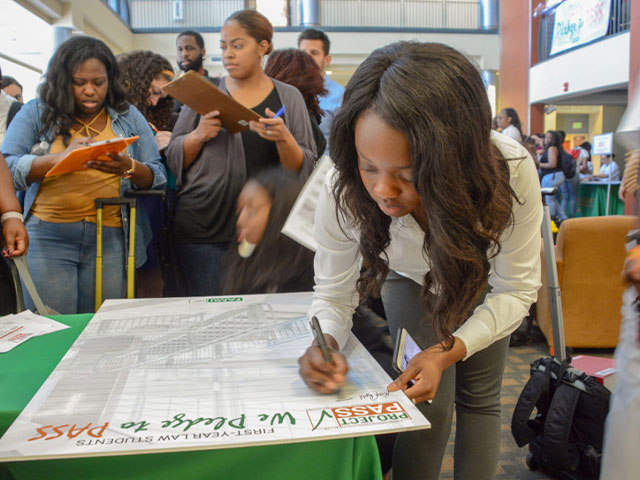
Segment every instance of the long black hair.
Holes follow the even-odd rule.
[[[301,190],[303,184],[295,175],[281,168],[273,168],[261,172],[248,181],[256,182],[266,189],[272,200],[272,204],[264,234],[252,255],[247,258],[240,257],[234,243],[225,260],[225,278],[223,282],[223,295],[284,292],[311,291],[313,286],[313,252],[280,232]]]
[[[51,130],[53,136],[62,135],[66,145],[71,137],[70,128],[74,123],[74,117],[76,109],[73,94],[73,84],[72,75],[82,63],[92,58],[98,59],[104,65],[107,73],[108,89],[105,104],[119,112],[125,112],[128,108],[129,104],[126,99],[126,93],[121,83],[118,65],[114,55],[104,42],[88,36],[74,36],[61,44],[50,60],[47,70],[44,83],[40,86],[40,98],[45,107],[42,116],[42,133]]]
[[[520,135],[521,138],[525,138],[522,129],[521,122],[519,118],[517,111],[513,108],[508,107],[503,109],[503,111],[507,117],[511,117],[511,125],[513,125],[519,131]]]
[[[390,242],[389,230],[391,218],[383,213],[365,188],[359,174],[357,153],[355,147],[355,126],[359,116],[372,111],[388,125],[406,135],[410,148],[412,175],[426,218],[423,250],[431,268],[425,276],[421,294],[421,303],[431,318],[438,339],[448,348],[453,346],[453,330],[465,321],[487,283],[490,266],[487,251],[496,256],[500,249],[500,235],[512,221],[512,201],[515,195],[509,184],[509,168],[503,156],[490,140],[491,110],[479,71],[465,56],[450,47],[437,43],[398,42],[376,50],[361,64],[348,82],[341,107],[332,123],[330,151],[338,172],[334,190],[338,211],[353,222],[360,232],[360,251],[367,268],[356,285],[362,299],[378,296],[389,269],[384,253]],[[432,288],[438,293],[434,296],[429,295]]]

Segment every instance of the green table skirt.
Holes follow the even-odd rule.
[[[603,182],[602,184],[586,184],[582,183],[580,186],[580,195],[576,215],[578,217],[601,216],[607,215],[606,209],[607,199],[607,184]],[[609,204],[609,210],[608,215],[624,215],[624,203],[618,198],[619,184],[611,185]]]
[[[228,480],[261,479],[345,480],[349,479],[378,480],[382,478],[377,447],[374,436],[268,446],[122,456],[64,459],[0,463],[0,479],[83,479],[123,480],[128,479],[223,479]],[[88,314],[51,317],[72,327],[71,328],[41,337],[31,339],[8,353],[0,354],[0,436],[4,433],[50,374],[92,317]]]

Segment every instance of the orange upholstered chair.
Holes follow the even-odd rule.
[[[624,286],[620,276],[626,254],[625,247],[627,233],[636,226],[637,218],[632,216],[570,218],[561,224],[556,241],[556,257],[562,304],[565,342],[567,346],[582,348],[611,348],[617,345],[620,325],[622,297]],[[544,251],[542,251],[542,287],[539,292],[536,310],[536,320],[553,352],[553,337],[549,305],[548,282]]]

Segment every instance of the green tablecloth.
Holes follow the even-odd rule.
[[[580,186],[580,196],[576,215],[577,217],[602,216],[606,216],[607,190],[608,184],[605,182],[598,183],[594,182],[583,183]],[[609,203],[609,215],[624,215],[624,203],[618,197],[619,183],[611,185]]]
[[[349,479],[378,480],[382,479],[377,447],[373,436],[354,438],[269,446],[123,456],[0,463],[0,479],[106,479],[202,479],[206,478],[232,480],[239,479],[285,479],[324,480]],[[10,352],[0,355],[0,436],[4,433],[50,374],[91,318],[91,314],[51,317],[72,327],[44,336],[31,339]]]

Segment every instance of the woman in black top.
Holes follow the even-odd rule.
[[[174,230],[178,256],[182,269],[186,295],[215,295],[220,293],[220,280],[222,276],[222,260],[234,236],[235,211],[238,194],[248,179],[266,169],[276,167],[285,169],[304,178],[312,171],[316,155],[309,117],[301,94],[296,88],[268,77],[262,70],[261,58],[273,50],[272,42],[273,28],[266,18],[254,10],[242,10],[231,15],[226,21],[221,32],[222,61],[229,75],[219,80],[218,87],[243,105],[266,117],[250,123],[249,131],[233,134],[222,128],[219,112],[213,111],[201,116],[187,106],[182,109],[166,152],[168,166],[177,177],[177,201]],[[284,114],[277,118],[273,118],[282,105],[286,107]]]

